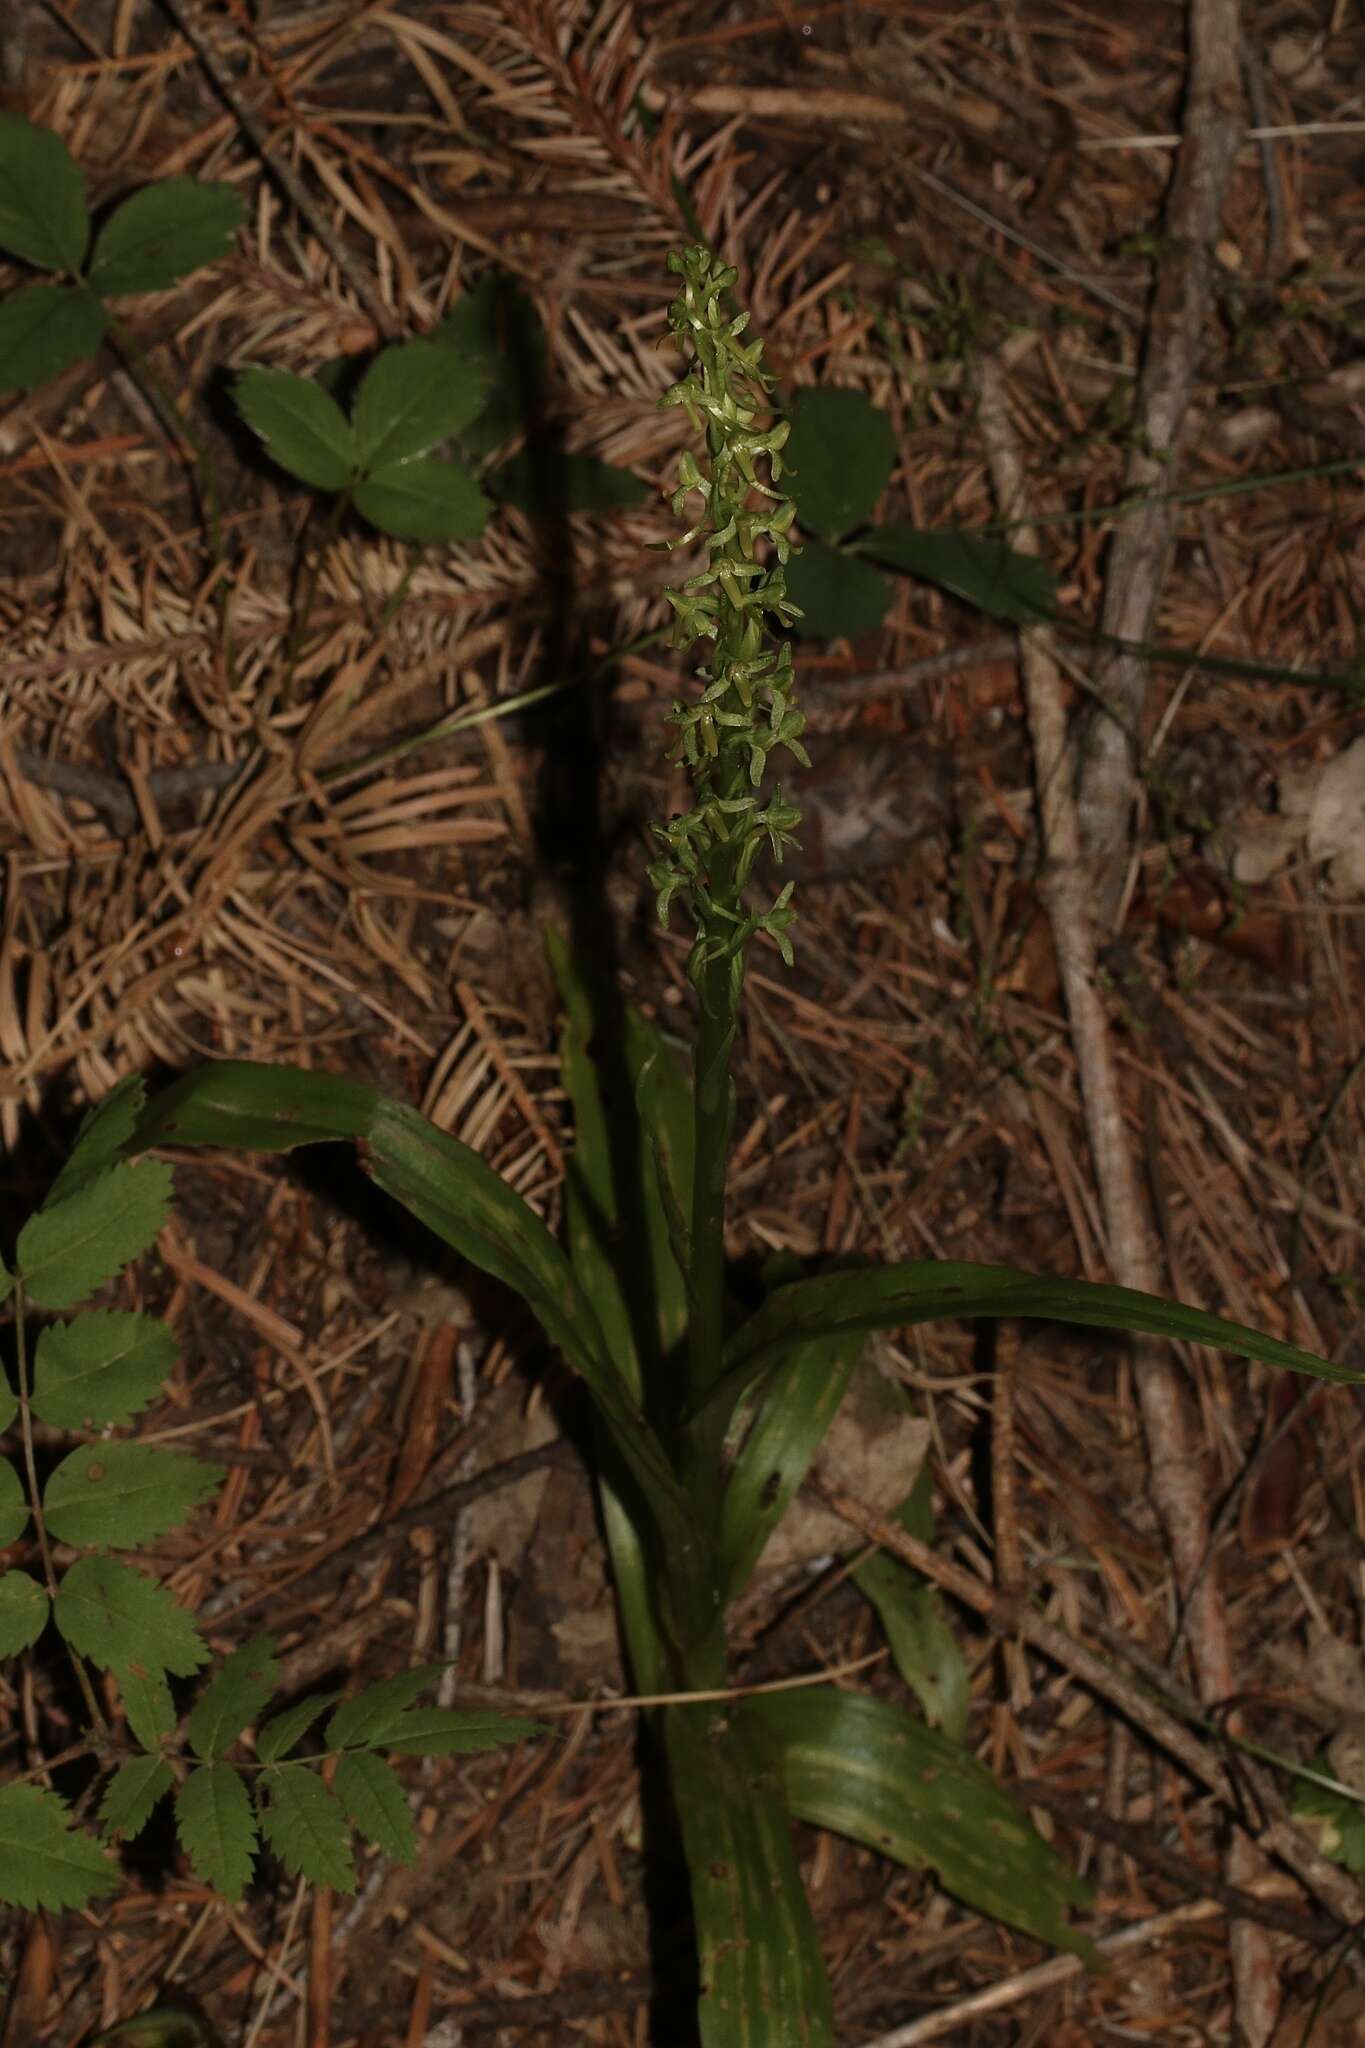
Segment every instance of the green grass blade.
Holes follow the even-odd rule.
[[[756,1721],[714,1705],[664,1709],[664,1734],[691,1883],[701,1975],[698,2015],[702,2048],[828,2048],[833,2041],[830,1994],[820,1946],[796,1858],[788,1812],[775,1779],[766,1732]]]
[[[978,1911],[1062,1950],[1088,1955],[1091,1945],[1067,1924],[1066,1911],[1089,1904],[1087,1887],[1042,1838],[974,1755],[886,1701],[822,1687],[769,1695],[745,1707],[778,1750],[788,1806],[797,1817],[841,1833],[912,1868],[932,1868],[947,1890]]]

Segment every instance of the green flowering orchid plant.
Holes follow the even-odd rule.
[[[618,1008],[560,936],[547,934],[566,1012],[561,1067],[577,1130],[565,1188],[565,1242],[475,1152],[364,1082],[232,1061],[193,1070],[148,1105],[131,1076],[93,1114],[70,1166],[0,1272],[0,1300],[73,1308],[139,1249],[162,1215],[164,1168],[129,1163],[159,1144],[275,1151],[341,1139],[355,1143],[363,1170],[460,1258],[519,1293],[583,1385],[594,1413],[595,1473],[628,1656],[669,1771],[691,1887],[699,1967],[698,2032],[704,2048],[831,2048],[832,1997],[792,1832],[795,1819],[832,1829],[905,1866],[928,1869],[967,1905],[1057,1947],[1089,1952],[1068,1916],[1089,1894],[966,1745],[967,1671],[929,1591],[892,1559],[873,1559],[854,1574],[883,1621],[897,1671],[925,1711],[823,1682],[746,1698],[735,1688],[726,1618],[821,1450],[870,1333],[934,1319],[1020,1315],[1197,1341],[1326,1379],[1359,1380],[1344,1368],[1214,1316],[1131,1291],[959,1262],[922,1261],[780,1278],[748,1312],[737,1307],[726,1259],[726,1192],[733,1110],[730,1070],[749,944],[763,933],[791,961],[791,884],[757,912],[747,900],[764,847],[780,862],[800,814],[765,778],[775,752],[805,764],[786,629],[797,616],[785,583],[794,508],[779,489],[787,424],[767,413],[772,381],[728,298],[737,276],[699,246],[670,259],[682,282],[669,325],[693,365],[662,402],[685,407],[704,448],[681,457],[673,509],[698,515],[672,546],[704,546],[706,565],[669,597],[681,646],[711,642],[697,700],[674,707],[675,755],[691,772],[694,806],[659,832],[652,875],[662,919],[683,900],[696,926],[689,966],[698,1008],[690,1074],[643,1015]],[[238,1768],[223,1760],[247,1735],[272,1677],[268,1644],[235,1651],[188,1721],[208,1793],[263,1765],[260,1825],[290,1845],[318,1839],[315,1760],[290,1760],[319,1707],[310,1701],[265,1727]],[[539,1734],[530,1724],[448,1725],[411,1705],[427,1673],[405,1673],[340,1708],[325,1732],[357,1824],[392,1855],[413,1846],[374,1748],[439,1752]],[[176,1714],[163,1683],[151,1705],[131,1680],[150,1663],[188,1677],[202,1660],[171,1606],[92,1559],[93,1578],[123,1587],[125,1633],[94,1647],[127,1682],[126,1717],[143,1749],[118,1816],[125,1833],[167,1783]],[[77,1650],[92,1627],[84,1604],[18,1580],[0,1581],[0,1654],[21,1652],[53,1612]],[[38,1379],[0,1390],[0,1429],[27,1415],[88,1421],[89,1392],[72,1406],[39,1356]],[[0,1894],[42,1904],[22,1851],[33,1802],[28,1787],[0,1816]],[[96,1844],[51,1901],[78,1904],[114,1881]],[[23,1533],[21,1475],[0,1461],[0,1541]],[[927,1487],[907,1470],[902,1521],[923,1541],[933,1533]],[[128,1176],[150,1177],[144,1238],[128,1237]],[[69,1872],[74,1856],[64,1814],[47,1809],[53,1866]],[[347,1880],[340,1814],[332,1830],[319,1881]],[[112,1373],[127,1346],[97,1323],[89,1344]],[[105,1543],[123,1527],[114,1501],[104,1521],[70,1525]],[[119,1379],[104,1420],[126,1420],[139,1404]],[[104,1486],[110,1459],[80,1462],[81,1486]],[[257,1825],[239,1787],[243,1843]],[[236,1864],[213,1879],[225,1890],[244,1881]]]

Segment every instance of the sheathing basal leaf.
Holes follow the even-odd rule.
[[[171,1169],[157,1161],[142,1161],[136,1164],[117,1163],[62,1201],[30,1218],[20,1233],[15,1255],[28,1299],[40,1307],[62,1311],[77,1305],[152,1245],[168,1214],[171,1194]]]
[[[882,1700],[822,1687],[765,1696],[747,1703],[743,1712],[756,1720],[779,1756],[786,1800],[794,1816],[845,1835],[912,1868],[932,1868],[949,1891],[977,1911],[1064,1950],[1091,1957],[1091,1944],[1067,1924],[1066,1913],[1090,1904],[1088,1888],[1043,1839],[972,1753]]]
[[[65,1802],[53,1792],[30,1785],[0,1786],[0,1899],[27,1910],[78,1908],[120,1889],[123,1880],[119,1868],[92,1836],[72,1826]]]

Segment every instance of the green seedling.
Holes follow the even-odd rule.
[[[31,1651],[51,1625],[66,1646],[90,1719],[89,1739],[65,1754],[68,1762],[85,1752],[98,1770],[98,1833],[76,1824],[65,1802],[34,1773],[0,1787],[0,1900],[29,1909],[84,1905],[119,1888],[120,1872],[109,1845],[138,1836],[162,1797],[173,1797],[177,1834],[196,1876],[232,1901],[242,1897],[263,1841],[294,1874],[350,1892],[356,1885],[352,1832],[401,1862],[414,1859],[417,1843],[405,1793],[390,1758],[473,1752],[538,1733],[533,1722],[424,1707],[418,1697],[439,1675],[439,1665],[411,1670],[343,1699],[338,1692],[308,1698],[264,1719],[281,1677],[271,1638],[260,1635],[227,1655],[182,1721],[169,1681],[196,1679],[210,1661],[210,1649],[187,1611],[143,1568],[127,1559],[180,1523],[217,1490],[224,1472],[206,1460],[113,1436],[155,1400],[177,1359],[172,1333],[147,1314],[82,1306],[152,1244],[170,1209],[170,1169],[157,1162],[123,1157],[143,1106],[143,1084],[134,1077],[117,1087],[86,1120],[45,1205],[21,1228],[11,1270],[0,1268],[0,1297],[10,1302],[15,1383],[0,1375],[0,1431],[18,1435],[19,1462],[0,1457],[0,1543],[13,1547],[32,1535],[34,1570],[16,1564],[0,1572],[0,1659]],[[78,1439],[39,1484],[34,1426]],[[123,1713],[111,1722],[99,1701],[91,1671],[112,1674]],[[299,1748],[325,1714],[320,1740]]]
[[[95,233],[87,206],[84,176],[57,135],[8,112],[0,114],[0,251],[65,281],[24,286],[0,300],[0,393],[36,389],[96,351],[113,321],[109,300],[165,290],[227,253],[247,211],[232,187],[176,177],[145,188],[117,206]]]

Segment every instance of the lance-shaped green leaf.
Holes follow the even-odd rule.
[[[196,1875],[233,1904],[239,1901],[251,1876],[256,1854],[257,1822],[249,1794],[238,1771],[225,1763],[212,1763],[192,1771],[175,1798],[175,1818],[178,1837]]]
[[[129,1148],[141,1152],[154,1145],[210,1146],[283,1153],[305,1144],[363,1138],[369,1130],[379,1099],[376,1089],[365,1083],[288,1067],[253,1062],[223,1061],[198,1066],[152,1099],[139,1120]]]
[[[1130,1289],[1031,1274],[1007,1268],[948,1261],[925,1261],[809,1277],[777,1290],[736,1333],[726,1350],[726,1375],[710,1398],[731,1408],[757,1376],[777,1363],[791,1346],[814,1339],[902,1327],[930,1320],[1017,1317],[1136,1332],[1205,1345],[1333,1382],[1360,1383],[1365,1375],[1215,1315]]]
[[[43,1207],[48,1209],[67,1199],[122,1159],[131,1144],[137,1121],[145,1105],[145,1085],[140,1075],[132,1074],[121,1080],[85,1113],[63,1167],[49,1189]]]
[[[26,1573],[16,1568],[0,1573],[0,1657],[14,1656],[37,1640],[47,1622],[50,1604],[46,1589]]]
[[[23,1482],[15,1466],[8,1459],[0,1458],[0,1546],[8,1545],[18,1540],[27,1528],[30,1517],[30,1507]]]
[[[0,249],[44,269],[78,271],[84,259],[89,236],[84,177],[61,140],[53,131],[35,126],[14,113],[0,111]]]
[[[260,1823],[264,1838],[293,1874],[346,1893],[355,1891],[356,1880],[345,1813],[313,1769],[303,1765],[285,1765],[266,1772],[263,1786],[269,1801],[261,1806]]]
[[[333,1691],[306,1698],[275,1717],[258,1733],[255,1752],[263,1763],[276,1762],[289,1754],[309,1728],[340,1696]]]
[[[20,1233],[16,1249],[19,1272],[29,1298],[40,1307],[63,1310],[76,1305],[152,1245],[168,1213],[171,1190],[170,1169],[158,1162],[144,1161],[137,1164],[117,1164],[67,1198],[30,1218]]]
[[[54,1323],[41,1329],[35,1353],[32,1405],[35,1414],[57,1429],[75,1429],[125,1423],[154,1400],[174,1366],[177,1354],[174,1338],[163,1322],[132,1312],[97,1310],[86,1313],[70,1323]]]
[[[490,381],[482,364],[440,339],[425,339],[385,348],[368,369],[357,392],[352,417],[361,469],[366,476],[412,461],[454,437],[475,418],[486,398]]]
[[[701,1992],[698,2011],[702,2048],[827,2048],[833,2040],[830,1992],[818,1938],[793,1845],[790,1818],[772,1771],[772,1749],[758,1723],[707,1704],[664,1709],[664,1734],[690,1880],[700,1962]]]
[[[96,354],[105,331],[106,316],[95,296],[81,285],[33,285],[14,292],[0,304],[0,394],[35,390],[51,382],[71,366]]]
[[[928,1722],[956,1742],[965,1740],[970,1702],[970,1673],[959,1640],[944,1615],[938,1591],[894,1556],[879,1551],[853,1570],[854,1581],[877,1610],[899,1673],[918,1699]],[[894,1518],[916,1539],[930,1545],[934,1536],[932,1485],[928,1469],[923,1467],[910,1494]]]
[[[223,1482],[225,1469],[195,1457],[138,1443],[101,1443],[82,1446],[61,1460],[48,1479],[43,1499],[46,1524],[57,1540],[78,1547],[136,1548],[179,1524]]]
[[[228,1655],[192,1711],[186,1730],[192,1751],[203,1760],[221,1758],[256,1717],[277,1688],[280,1670],[272,1638],[261,1634]]]
[[[430,456],[374,469],[358,486],[353,496],[357,512],[379,531],[400,539],[421,543],[472,540],[482,533],[493,508],[472,475],[459,464]]]
[[[159,1799],[172,1789],[174,1777],[169,1764],[163,1759],[149,1755],[131,1759],[119,1766],[104,1793],[100,1807],[100,1820],[105,1840],[134,1839],[143,1829]]]
[[[732,1467],[723,1495],[721,1545],[723,1598],[727,1603],[743,1589],[763,1550],[801,1486],[847,1391],[851,1374],[866,1341],[863,1332],[798,1345],[772,1375]]]
[[[119,1672],[137,1666],[148,1675],[159,1672],[188,1677],[208,1660],[209,1653],[192,1620],[165,1589],[132,1568],[106,1556],[80,1558],[67,1572],[58,1590],[53,1614],[59,1630],[75,1650],[103,1669]]]
[[[362,1836],[394,1860],[409,1864],[417,1859],[417,1836],[403,1788],[391,1766],[373,1753],[346,1754],[338,1763],[333,1788],[348,1819]]]
[[[239,411],[278,465],[311,487],[338,492],[348,487],[358,471],[358,457],[353,429],[334,399],[316,383],[283,370],[252,367],[239,374],[232,395]]]
[[[823,1687],[772,1694],[744,1706],[777,1747],[788,1806],[797,1817],[841,1833],[912,1868],[932,1868],[946,1889],[976,1910],[1058,1948],[1089,1956],[1091,1944],[1067,1924],[1067,1910],[1089,1905],[1089,1891],[970,1752],[885,1701]]]
[[[906,523],[898,522],[875,528],[849,544],[854,550],[886,566],[922,577],[951,592],[987,616],[1015,624],[1030,625],[1056,616],[1056,577],[1039,557],[1018,553],[997,537],[945,531],[919,530]]]
[[[232,187],[224,183],[206,183],[182,176],[159,182],[130,197],[115,210],[97,236],[88,276],[93,289],[106,296],[164,290],[199,268],[226,255],[246,217],[246,205]]]
[[[31,1785],[0,1786],[0,1899],[27,1910],[77,1908],[119,1889],[123,1880],[118,1867],[91,1836],[71,1826],[66,1805],[57,1794]]]

